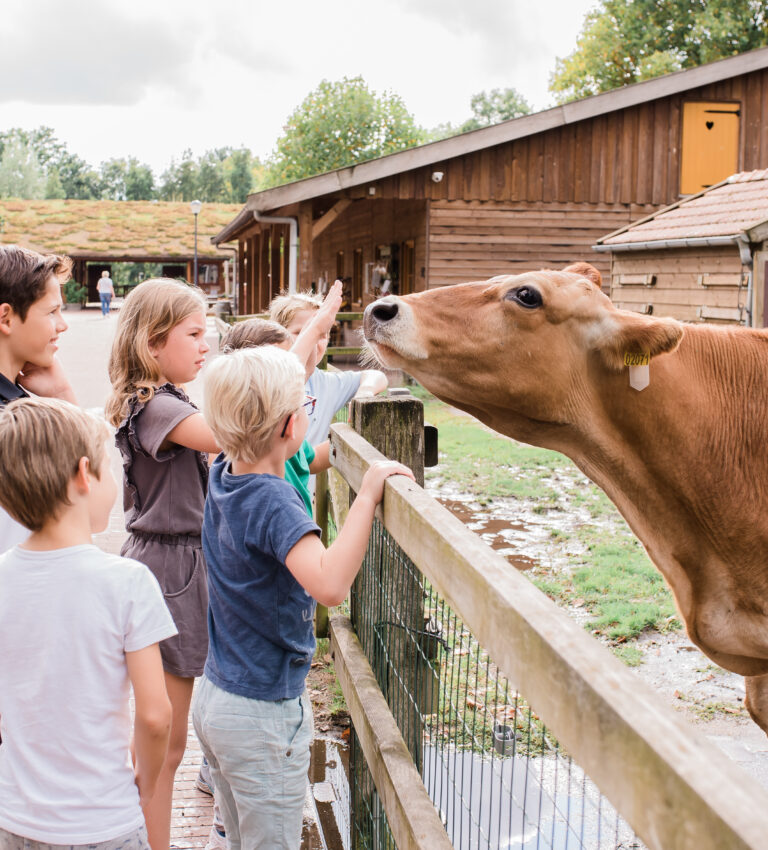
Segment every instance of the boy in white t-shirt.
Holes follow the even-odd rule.
[[[151,797],[166,752],[171,718],[158,642],[177,633],[155,578],[142,563],[104,553],[91,543],[91,534],[105,529],[117,491],[106,448],[109,434],[105,424],[63,400],[26,398],[13,401],[0,411],[0,506],[32,532],[26,541],[0,556],[0,730],[0,850],[35,850],[52,845],[110,850],[149,850],[142,808]],[[132,765],[129,693],[132,684],[135,700]]]

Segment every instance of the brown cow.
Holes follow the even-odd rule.
[[[613,500],[670,585],[692,641],[717,664],[746,677],[747,708],[755,721],[768,733],[768,332],[740,328],[684,325],[672,319],[647,317],[616,309],[600,289],[600,272],[585,263],[560,271],[541,271],[448,287],[402,297],[388,296],[367,307],[363,331],[373,354],[386,366],[403,368],[438,397],[470,413],[499,432],[525,442],[563,452]],[[632,388],[627,363],[640,363],[649,356],[649,384],[643,389]],[[631,368],[638,387],[645,368]]]

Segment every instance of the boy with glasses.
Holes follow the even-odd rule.
[[[193,723],[210,767],[229,847],[295,850],[299,847],[313,724],[305,683],[315,648],[313,625],[315,601],[333,607],[345,598],[364,557],[376,506],[383,496],[385,478],[398,473],[413,478],[408,468],[391,461],[377,463],[367,472],[344,525],[328,551],[320,541],[318,526],[309,518],[298,492],[284,480],[286,461],[295,454],[304,439],[308,422],[303,367],[293,354],[270,346],[237,351],[213,361],[206,376],[204,414],[223,451],[212,465],[203,528],[203,546],[208,567],[210,651],[194,702]]]

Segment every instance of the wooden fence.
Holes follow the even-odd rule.
[[[509,677],[557,739],[652,850],[763,850],[768,844],[768,794],[714,746],[670,710],[617,659],[418,485],[400,477],[388,480],[377,518],[428,582],[459,615],[499,670]],[[423,783],[421,770],[414,765],[413,747],[407,747],[348,618],[337,614],[330,621],[331,644],[337,672],[361,746],[397,847],[431,849],[451,846],[444,824]],[[348,424],[335,424],[331,429],[333,479],[330,489],[336,523],[343,523],[345,494],[338,475],[356,492],[367,467],[382,455]],[[363,421],[360,406],[392,404],[383,399],[355,400],[352,421]]]

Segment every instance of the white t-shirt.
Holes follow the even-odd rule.
[[[15,520],[0,506],[0,556],[14,546],[25,541],[30,535],[30,531]]]
[[[336,413],[350,401],[358,391],[361,379],[361,371],[325,371],[316,368],[306,383],[306,391],[317,399],[313,415],[309,417],[309,424],[305,439],[314,447],[328,439],[329,427]]]
[[[0,827],[15,834],[50,844],[76,845],[103,842],[138,829],[144,822],[130,760],[129,680],[124,652],[137,651],[177,633],[155,577],[142,563],[105,553],[90,544],[37,553],[16,547],[0,557],[0,730]]]
[[[113,293],[113,282],[111,278],[107,277],[100,277],[97,283],[97,291],[101,294],[109,294]]]

